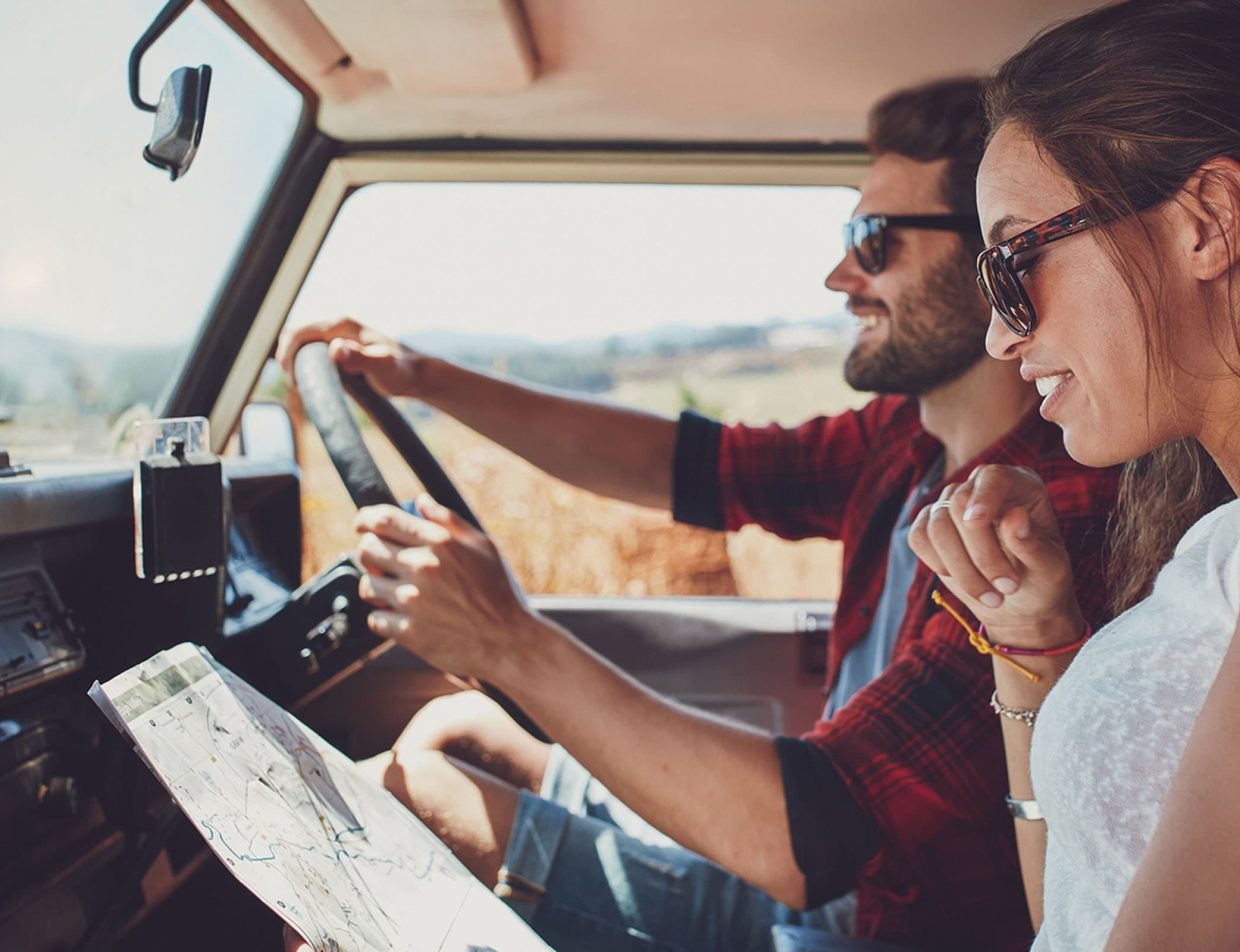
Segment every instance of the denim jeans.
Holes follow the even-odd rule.
[[[558,952],[772,952],[775,940],[772,927],[799,927],[802,931],[782,931],[783,941],[800,936],[807,942],[830,937],[850,947],[855,903],[850,896],[816,910],[798,911],[782,905],[718,865],[678,845],[642,820],[558,747],[553,750],[540,796],[522,791],[497,892]],[[880,948],[862,943],[856,948]]]

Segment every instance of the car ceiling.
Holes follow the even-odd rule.
[[[219,0],[211,5],[228,8],[319,97],[318,125],[325,133],[346,141],[387,141],[432,137],[492,137],[537,140],[653,140],[658,141],[857,142],[863,139],[867,107],[890,90],[942,76],[984,72],[1049,23],[1099,5],[1079,0]]]

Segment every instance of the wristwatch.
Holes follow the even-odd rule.
[[[1044,821],[1045,818],[1036,800],[1032,799],[1016,799],[1006,794],[1005,799],[1009,814],[1014,818],[1029,821]]]

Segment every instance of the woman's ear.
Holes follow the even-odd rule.
[[[1187,181],[1182,190],[1185,200],[1179,204],[1185,215],[1185,226],[1190,231],[1186,237],[1192,242],[1191,249],[1187,249],[1194,277],[1207,282],[1227,274],[1240,262],[1240,162],[1228,157],[1217,157],[1203,164]]]

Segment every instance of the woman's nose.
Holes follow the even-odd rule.
[[[997,359],[1006,360],[1017,359],[1022,346],[1029,338],[1018,335],[1010,329],[998,314],[992,310],[989,327],[986,336],[986,349],[991,356]]]

